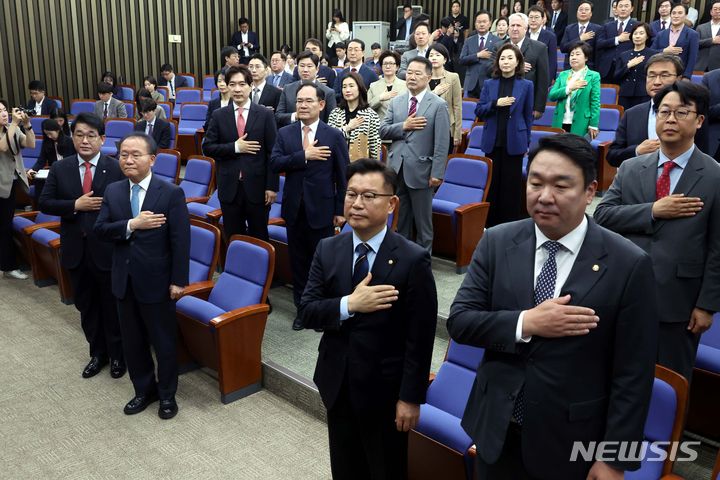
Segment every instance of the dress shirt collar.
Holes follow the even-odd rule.
[[[320,121],[319,117],[316,121],[311,124],[307,125],[303,122],[301,120],[300,124],[301,128],[301,132],[304,133],[303,131],[303,127],[308,126],[310,127],[311,133],[313,137],[315,137],[317,132],[317,131]]]
[[[98,152],[93,158],[88,161],[95,167],[97,167],[98,162],[102,152]],[[85,160],[79,155],[77,156],[78,160],[79,166],[83,166],[85,162]]]
[[[367,241],[363,242],[357,235],[354,230],[352,234],[353,238],[353,253],[358,245],[362,243],[368,244],[372,249],[373,253],[377,254],[384,239],[386,235],[387,231],[387,225],[381,231]]]
[[[150,171],[146,177],[137,184],[141,187],[143,191],[147,192],[152,175],[152,171]],[[132,190],[132,186],[136,184],[134,183],[133,183],[131,179],[130,182],[129,180],[131,192]]]
[[[522,49],[522,47],[524,40],[528,37],[524,36],[517,44],[515,44],[519,49]],[[511,39],[510,42],[514,44],[512,41]]]
[[[248,98],[245,103],[242,107],[238,107],[238,105],[233,102],[235,112],[237,113],[239,108],[242,108],[249,112],[250,107],[252,103],[250,99]]]
[[[346,62],[345,67],[349,69],[355,68],[358,72],[358,74],[363,64],[361,60],[357,65],[352,65],[350,62]]]
[[[416,98],[417,102],[418,108],[427,91],[429,90],[425,89],[416,95],[414,95],[408,90],[409,99],[408,100],[408,106],[410,101],[410,100],[413,96]]]
[[[685,169],[689,160],[695,149],[694,143],[689,149],[677,157],[671,160],[679,167]],[[661,146],[659,150],[658,168],[664,165],[665,162],[671,161],[664,153]]]
[[[681,33],[684,27],[684,24],[681,24],[679,28],[677,28],[671,25],[670,28],[669,26],[671,32],[677,34]]]
[[[578,22],[578,27],[585,27],[586,31],[588,26],[590,22],[589,20],[588,22],[582,23],[583,22]]]
[[[581,223],[574,229],[564,236],[557,240],[563,247],[573,255],[577,254],[584,241],[588,228],[588,221],[586,216],[583,216]],[[544,243],[551,240],[543,234],[536,224],[535,226],[536,242],[536,252],[540,249]]]

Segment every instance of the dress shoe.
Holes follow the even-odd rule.
[[[292,327],[293,330],[298,331],[302,330],[304,327],[304,326],[300,318],[298,317],[296,317],[293,322]]]
[[[126,367],[125,362],[121,360],[111,359],[110,364],[110,373],[112,378],[117,379],[123,377],[126,372]]]
[[[82,373],[82,378],[90,378],[98,374],[102,369],[108,362],[107,358],[92,357],[90,361],[85,368]]]
[[[124,413],[127,415],[131,415],[139,413],[143,411],[152,403],[158,400],[157,394],[149,394],[151,395],[140,396],[136,396],[128,402],[124,408]]]
[[[159,406],[158,413],[159,418],[164,419],[170,419],[176,416],[178,411],[178,407],[176,402],[174,398],[164,400],[160,400]]]

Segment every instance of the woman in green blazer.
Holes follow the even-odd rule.
[[[548,96],[548,100],[557,102],[553,118],[552,126],[582,136],[587,136],[591,140],[597,137],[600,112],[600,96],[601,90],[599,73],[588,69],[586,64],[592,52],[591,48],[586,42],[578,42],[571,50],[569,54],[569,61],[571,69],[560,73]]]

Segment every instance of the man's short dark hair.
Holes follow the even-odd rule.
[[[98,94],[102,94],[111,93],[113,92],[113,86],[106,82],[100,82],[97,87]]]
[[[43,121],[41,125],[41,130],[42,132],[47,131],[51,131],[55,132],[57,131],[61,131],[61,128],[58,122],[54,119],[49,118],[44,120]]]
[[[346,50],[346,44],[343,42],[336,42],[333,47],[336,51],[336,49],[341,49]]]
[[[365,42],[362,40],[358,38],[354,38],[356,39],[353,39],[348,42],[347,43],[348,47],[351,43],[355,43],[359,45],[364,52],[365,48]]]
[[[347,177],[348,181],[355,175],[362,175],[372,173],[378,173],[382,174],[384,181],[384,186],[389,186],[391,189],[393,194],[395,194],[397,190],[397,175],[395,171],[378,160],[367,158],[362,158],[350,163],[347,168]]]
[[[244,17],[240,17],[238,21],[238,25],[241,26],[244,24],[248,24],[249,26],[249,22],[248,18]]]
[[[305,41],[304,46],[306,46],[309,44],[316,46],[322,50],[323,48],[323,44],[318,39],[314,38],[309,38]]]
[[[415,33],[418,27],[423,26],[428,30],[428,34],[431,30],[429,24],[426,22],[418,22],[412,29],[411,33]]]
[[[686,16],[689,12],[689,8],[688,6],[678,2],[679,3],[673,3],[671,7],[671,10],[673,10],[677,7],[682,7],[684,10]]]
[[[304,59],[311,59],[312,61],[315,65],[317,68],[319,65],[319,57],[310,51],[306,50],[300,53],[299,53],[295,59],[297,65],[299,65],[299,62]]]
[[[247,85],[252,85],[252,76],[250,70],[244,65],[240,65],[238,66],[233,66],[229,68],[225,71],[225,82],[229,84],[232,80],[232,77],[238,74],[242,74]]]
[[[226,46],[222,48],[221,53],[221,63],[225,64],[227,60],[226,59],[231,56],[235,54],[239,55],[239,51],[235,47],[231,46]]]
[[[119,142],[117,150],[118,150],[118,155],[124,142],[130,139],[137,138],[142,139],[146,144],[148,151],[147,153],[151,155],[156,155],[158,148],[157,144],[152,136],[149,135],[144,132],[135,131],[131,133],[126,136]]]
[[[583,137],[570,133],[563,133],[561,134],[551,135],[540,138],[537,147],[531,151],[528,158],[527,170],[529,173],[531,164],[536,155],[542,151],[548,151],[561,154],[569,158],[583,172],[584,186],[587,188],[596,178],[596,165],[597,159],[594,150],[588,141]]]
[[[545,15],[544,9],[536,5],[532,5],[528,10],[525,15],[529,15],[531,11],[532,12],[540,13],[542,17],[543,16]]]
[[[671,8],[673,7],[674,3],[672,0],[659,0],[657,4],[657,8],[659,11],[659,9],[665,2],[670,3]]]
[[[452,23],[453,23],[449,18],[445,17],[441,19],[440,24],[441,27],[446,29],[449,28]]]
[[[667,62],[672,63],[675,68],[677,76],[682,76],[684,72],[684,66],[682,61],[678,55],[673,54],[669,54],[661,52],[651,56],[646,63],[645,72],[647,72],[651,65],[661,62]]]
[[[375,42],[370,46],[371,50],[377,49],[381,49],[382,47],[380,43],[376,42]]]
[[[453,4],[457,4],[461,6],[462,6],[460,1],[458,0],[453,0],[455,1],[451,2],[451,6],[455,5]]]
[[[44,84],[41,80],[33,80],[29,82],[28,86],[28,90],[33,90],[45,92],[46,88]]]
[[[174,72],[172,64],[166,63],[162,65],[160,69],[161,73],[166,72]]]
[[[157,107],[157,103],[151,98],[144,98],[140,100],[140,112],[143,113],[154,111],[155,111]]]
[[[594,8],[594,4],[589,0],[581,0],[578,5],[578,7],[584,4],[590,5],[589,6],[592,12]]]
[[[308,87],[312,87],[315,91],[318,100],[325,100],[325,94],[324,90],[315,83],[311,81],[306,80],[302,80],[297,90],[296,95],[304,88]]]
[[[659,106],[666,95],[672,92],[677,92],[682,103],[686,105],[694,104],[697,111],[697,115],[703,115],[707,118],[709,99],[709,90],[703,85],[686,80],[680,80],[664,87],[657,93],[653,99],[653,108],[656,113]]]
[[[408,8],[412,9],[412,5],[410,3],[406,3],[404,4],[403,5],[403,10]]]
[[[431,73],[432,75],[432,64],[426,57],[420,56],[415,56],[408,64],[408,68],[410,63],[421,63],[425,66],[426,74],[430,75]]]
[[[263,55],[259,53],[254,53],[249,59],[249,60],[253,60],[253,59],[261,61],[266,68],[269,64],[267,58]]]
[[[494,20],[493,19],[492,15],[488,10],[484,9],[479,9],[475,14],[474,19],[476,20],[478,16],[483,15],[487,15],[490,21]]]
[[[76,116],[71,126],[71,132],[74,133],[76,128],[78,124],[84,124],[91,128],[96,130],[100,136],[105,135],[105,126],[103,121],[100,117],[93,113],[89,112],[82,112]]]
[[[284,61],[288,60],[287,59],[287,55],[283,52],[279,50],[277,50],[272,52],[270,58],[273,56],[277,54],[280,55],[281,59]]]

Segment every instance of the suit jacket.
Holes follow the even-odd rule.
[[[657,34],[663,30],[662,26],[661,19],[658,19],[654,21],[650,25],[653,37],[657,36]],[[668,19],[665,24],[665,28],[663,29],[668,29],[670,26],[670,19]]]
[[[388,157],[387,164],[397,172],[403,167],[404,182],[409,188],[420,189],[428,188],[430,178],[443,179],[449,148],[450,119],[446,102],[430,91],[426,92],[416,108],[416,117],[426,117],[427,125],[423,130],[404,131],[402,126],[408,115],[410,93],[408,91],[392,99],[386,116],[381,120],[380,135],[383,140],[392,140]]]
[[[679,55],[685,67],[683,75],[690,79],[698,58],[699,42],[699,36],[697,32],[685,26],[684,25],[675,46],[683,49]],[[670,28],[660,32],[653,40],[651,48],[659,51],[669,46],[669,42]]]
[[[703,71],[711,71],[720,68],[720,45],[712,43],[712,35],[711,22],[700,24],[696,29],[699,36],[699,48],[697,60],[694,66],[694,70]]]
[[[273,110],[270,111],[274,113],[278,106],[282,92],[280,88],[275,87],[266,81],[265,86],[264,86],[258,103],[266,107],[272,107]]]
[[[618,58],[615,65],[615,81],[620,87],[619,96],[636,97],[647,97],[646,80],[646,75],[645,70],[647,62],[651,56],[660,52],[649,48],[645,48],[638,52],[631,50],[623,52]],[[639,56],[644,56],[644,61],[637,65],[631,68],[627,67],[629,60]]]
[[[109,102],[107,118],[128,118],[128,116],[125,105],[123,102],[113,97],[111,97]],[[104,103],[101,101],[97,101],[95,104],[94,111],[95,115],[102,119],[104,118]]]
[[[708,125],[708,148],[706,153],[713,155],[717,158],[717,154],[720,149],[720,70],[715,70],[704,75],[702,80],[702,84],[709,89],[710,93],[709,112],[708,118],[703,125]]]
[[[401,18],[395,23],[395,27],[394,29],[396,33],[394,39],[404,41],[407,34],[407,24],[405,18]],[[412,17],[410,24],[410,32],[414,31],[414,29],[419,21],[419,17]],[[412,39],[412,32],[410,37]]]
[[[336,78],[336,73],[334,69],[325,65],[320,65],[317,76],[319,78],[325,78],[326,82],[325,86],[327,86],[332,89],[334,85]],[[292,81],[287,84],[299,81],[300,79],[298,72],[297,67],[295,67],[292,77]]]
[[[441,95],[439,95],[446,103],[448,107],[450,126],[450,133],[454,141],[461,141],[462,133],[462,109],[463,93],[459,75],[456,73],[446,70],[445,76],[441,80],[440,84],[449,84],[450,88]]]
[[[40,155],[32,168],[32,170],[38,171],[43,168],[50,167],[57,161],[57,154],[60,154],[64,158],[75,154],[76,153],[72,139],[66,135],[63,134],[58,137],[57,146],[57,151],[56,153],[55,143],[47,138],[44,139],[41,149]]]
[[[99,211],[75,211],[75,201],[83,195],[78,156],[72,155],[56,162],[51,167],[39,200],[40,208],[43,212],[61,217],[61,263],[65,268],[72,269],[81,265],[83,257],[86,253],[99,269],[107,271],[111,269],[112,244],[101,240],[95,233],[93,229]],[[118,163],[114,158],[101,154],[96,167],[92,183],[93,197],[102,197],[108,185],[124,178]]]
[[[240,31],[236,31],[231,37],[229,45],[237,48],[240,53],[240,58],[246,58],[260,51],[259,44],[259,38],[257,33],[252,31],[248,31],[248,43],[252,44],[252,48],[248,48],[249,52],[249,56],[245,56],[243,47],[240,45],[242,42],[242,34]]]
[[[546,45],[548,60],[548,74],[551,83],[556,78],[557,74],[557,50],[558,40],[552,30],[546,29],[541,29],[538,36],[538,41]],[[531,37],[528,31],[527,38]]]
[[[278,106],[275,112],[275,116],[279,127],[286,126],[291,123],[292,114],[296,112],[296,102],[297,92],[302,82],[299,81],[286,85],[282,92]],[[331,88],[318,82],[317,85],[325,92],[325,107],[321,112],[320,117],[323,122],[327,122],[330,113],[336,106],[336,102],[335,91]]]
[[[615,45],[615,39],[618,34],[618,22],[615,20],[610,20],[602,26],[596,34],[595,40],[595,64],[602,79],[608,78],[614,71],[614,63],[617,57],[622,53],[633,48],[633,44],[631,40]],[[623,32],[629,32],[637,22],[631,18],[625,21]],[[656,49],[654,43],[652,48]]]
[[[350,232],[321,240],[317,248],[309,274],[308,282],[299,307],[299,315],[306,328],[324,328],[314,379],[326,408],[332,408],[345,378],[348,382],[351,400],[356,409],[365,411],[384,406],[394,405],[398,399],[415,404],[424,403],[436,325],[437,307],[436,287],[431,269],[429,254],[417,245],[388,230],[373,264],[371,285],[392,284],[400,293],[390,309],[369,313],[357,313],[343,322],[339,321],[339,308],[341,297],[352,293],[353,236]]]
[[[521,51],[523,53],[524,61],[531,64],[532,68],[529,72],[525,73],[525,79],[534,83],[534,111],[544,113],[550,84],[549,69],[547,63],[548,59],[547,46],[541,42],[535,41],[526,36],[522,42]],[[494,54],[502,43],[510,42],[509,38],[504,42],[498,43],[493,46],[493,52]]]
[[[475,89],[481,90],[484,81],[492,76],[492,70],[494,61],[493,57],[486,59],[480,59],[476,56],[479,51],[479,38],[476,32],[466,39],[462,48],[459,59],[459,63],[466,66],[464,85],[465,92],[469,92]],[[485,36],[485,49],[492,51],[494,45],[501,42],[497,36],[488,32]]]
[[[280,75],[280,79],[277,88],[283,89],[285,85],[291,83],[295,81],[290,73],[283,71]],[[272,73],[266,77],[266,80],[269,84],[274,86],[274,78],[275,74]]]
[[[598,128],[600,112],[600,75],[596,72],[588,69],[584,79],[589,83],[585,87],[576,91],[574,100],[570,104],[574,111],[571,129],[571,133],[581,136],[588,135],[588,127]],[[567,81],[572,74],[573,70],[567,70],[560,73],[557,80],[550,91],[548,99],[557,102],[553,118],[552,127],[562,128],[564,115],[567,103],[572,97],[566,94]]]
[[[397,73],[397,76],[405,81],[407,67],[412,60],[418,56],[418,49],[414,48],[406,51],[402,54],[401,59],[400,67]],[[431,45],[428,45],[426,49],[426,55],[429,51]]]
[[[527,80],[516,78],[513,84],[513,91],[512,95],[516,100],[510,107],[510,114],[507,125],[507,136],[505,147],[509,155],[524,155],[527,151],[530,143],[533,118],[533,84]],[[497,140],[497,101],[499,97],[500,79],[492,78],[485,82],[475,110],[476,117],[485,121],[481,143],[482,148],[484,152],[492,152]]]
[[[570,68],[569,61],[569,54],[572,47],[580,41],[579,27],[579,23],[574,23],[566,27],[566,28],[561,41],[558,42],[561,52],[566,54],[563,68],[566,70]],[[595,32],[595,37],[587,41],[593,51],[587,63],[590,68],[595,70],[596,50],[596,40],[599,32],[603,27],[600,25],[595,23],[589,22],[586,29],[587,32]]]
[[[152,136],[157,144],[158,148],[165,149],[169,148],[171,143],[171,131],[169,122],[156,117],[153,126]],[[145,132],[147,125],[147,121],[144,120],[137,122],[134,128],[135,131]]]
[[[208,102],[208,106],[205,123],[203,129],[207,132],[212,114],[217,110],[221,108],[221,101],[220,97],[218,97],[213,99]],[[228,105],[233,104],[232,98],[230,98]]]
[[[704,203],[702,210],[692,217],[666,220],[652,218],[652,205],[655,201],[658,158],[658,151],[622,162],[611,186],[596,209],[594,217],[598,223],[625,236],[647,252],[653,260],[655,272],[658,309],[656,320],[663,322],[688,322],[693,308],[697,307],[713,312],[720,311],[720,238],[718,230],[720,223],[720,166],[714,159],[695,148],[672,193],[682,193],[689,197],[701,197]]]
[[[365,88],[368,89],[372,83],[378,80],[378,76],[371,68],[362,63],[357,72],[363,80]],[[336,100],[339,101],[342,97],[342,82],[346,76],[350,73],[350,66],[341,71],[337,76],[334,84],[334,88],[336,96]]]
[[[462,426],[475,442],[484,462],[494,463],[501,453],[516,397],[523,386],[525,403],[522,442],[523,462],[532,478],[555,479],[585,478],[593,462],[568,462],[574,441],[641,441],[652,389],[657,346],[657,326],[655,298],[646,291],[654,281],[650,258],[630,242],[588,220],[588,230],[568,278],[560,290],[560,296],[571,294],[571,304],[592,308],[601,320],[588,335],[559,338],[532,337],[529,343],[515,342],[515,331],[520,312],[533,307],[533,277],[536,242],[534,221],[528,219],[492,227],[483,236],[451,308],[447,324],[450,335],[456,342],[486,348],[462,420]],[[638,469],[639,461],[612,461],[609,465],[622,470]]]
[[[132,279],[134,295],[139,303],[151,304],[169,301],[169,285],[184,287],[188,284],[190,253],[190,223],[183,190],[179,187],[153,176],[150,181],[141,209],[164,214],[167,222],[159,228],[133,231],[127,238],[127,223],[132,217],[130,201],[130,182],[126,179],[109,185],[103,198],[103,203],[94,228],[99,237],[114,244],[112,256],[112,294],[119,299],[125,298],[128,280]]]
[[[57,110],[57,104],[54,100],[49,98],[45,96],[42,102],[41,107],[41,115],[50,115]],[[30,99],[27,104],[25,108],[34,110],[36,106],[36,102],[34,100]]]
[[[554,11],[549,9],[548,14],[548,26],[553,32],[556,36],[558,45],[562,42],[563,37],[568,24],[568,16],[566,12],[562,10],[559,13],[554,27],[552,27],[552,19],[554,15]]]
[[[392,99],[382,101],[380,97],[387,92],[387,84],[383,77],[378,81],[372,83],[368,89],[368,103],[378,114],[380,121],[385,116],[390,103]],[[400,79],[396,76],[393,82],[391,91],[396,91],[400,94],[407,90],[406,84],[404,80]]]
[[[364,65],[371,69],[378,77],[382,76],[382,66],[378,60],[377,64],[374,59],[371,57],[364,62]]]
[[[174,81],[174,87],[176,91],[179,88],[188,87],[188,83],[186,78],[175,74]],[[168,82],[161,74],[158,78],[158,86],[164,86],[169,87]]]
[[[228,203],[232,202],[236,195],[239,177],[242,173],[243,187],[250,202],[262,205],[265,200],[265,191],[269,190],[277,192],[279,187],[278,175],[270,169],[270,153],[276,139],[277,131],[273,113],[264,106],[251,103],[245,130],[247,141],[259,141],[261,149],[255,154],[235,153],[235,142],[239,139],[235,119],[234,102],[227,106],[219,109],[214,112],[203,140],[203,152],[216,160],[218,197],[221,202]]]
[[[307,222],[312,229],[326,228],[333,225],[333,216],[343,215],[344,199],[347,184],[346,169],[349,162],[348,146],[341,132],[320,121],[315,136],[318,146],[328,146],[332,153],[327,161],[306,161],[302,143],[301,122],[295,122],[280,129],[271,156],[271,168],[276,173],[285,172],[285,179],[281,215],[288,225],[294,225],[301,205],[305,208]]]

